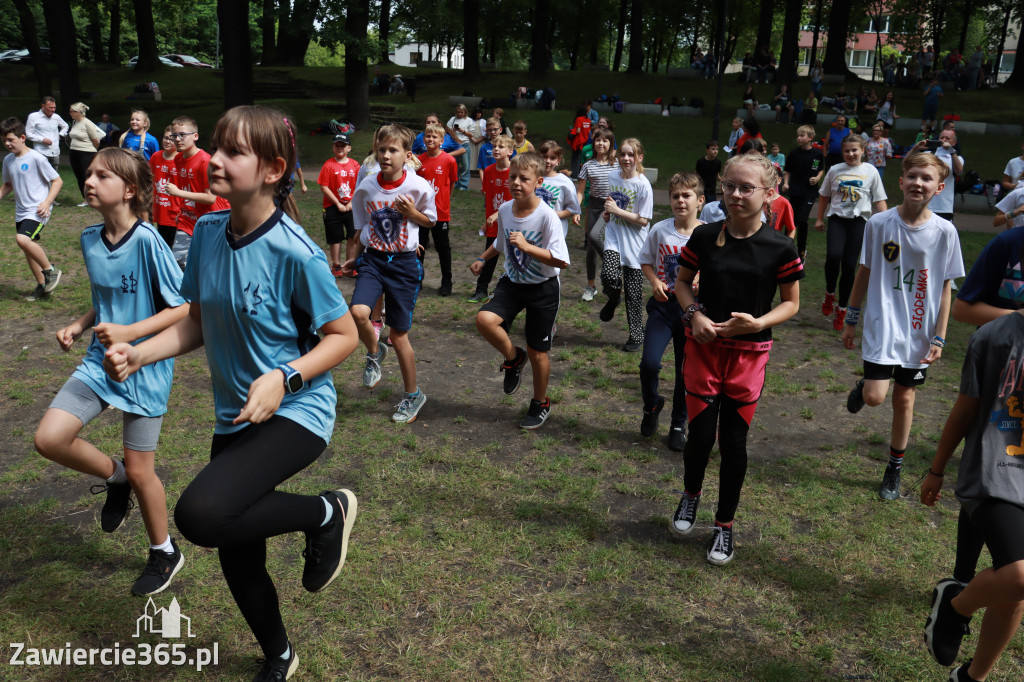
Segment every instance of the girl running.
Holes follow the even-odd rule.
[[[574,225],[580,225],[580,208],[577,197],[576,190],[568,176],[557,171],[563,160],[563,150],[554,140],[548,140],[540,144],[539,153],[544,161],[544,174],[541,183],[537,185],[535,193],[539,197],[554,210],[560,219],[563,231],[563,237],[567,239],[569,219],[573,220]]]
[[[675,384],[672,407],[672,417],[668,443],[670,450],[682,452],[685,444],[686,408],[682,366],[686,338],[681,309],[674,293],[679,253],[689,240],[694,229],[701,223],[699,217],[704,200],[704,184],[696,173],[675,174],[669,181],[670,203],[674,217],[661,221],[652,227],[640,256],[641,270],[651,284],[652,296],[647,303],[647,319],[640,370],[640,379],[644,405],[640,431],[645,438],[656,434],[659,415],[666,401],[658,393],[661,361],[669,342],[674,342]]]
[[[733,522],[745,475],[747,459],[746,436],[763,387],[773,327],[791,318],[799,309],[799,281],[805,274],[793,241],[761,221],[763,212],[773,199],[777,177],[773,166],[761,155],[742,155],[731,158],[724,167],[722,186],[728,217],[725,221],[698,226],[680,253],[675,293],[693,342],[687,343],[684,376],[690,435],[684,449],[684,491],[669,528],[677,535],[687,535],[694,529],[705,473],[717,431],[719,435],[720,467],[719,498],[707,558],[711,564],[726,565],[734,556]],[[700,271],[700,295],[695,298],[690,285]],[[775,308],[771,306],[778,288],[782,300]]]
[[[93,336],[83,361],[58,393],[40,423],[35,436],[36,451],[58,464],[105,480],[93,492],[107,492],[101,515],[101,528],[108,533],[119,529],[130,508],[132,491],[136,495],[150,542],[149,558],[145,569],[130,590],[139,597],[163,591],[185,562],[175,542],[169,537],[165,492],[154,468],[155,453],[173,377],[173,360],[169,359],[148,367],[125,383],[115,383],[103,371],[104,348],[116,344],[126,346],[163,330],[186,316],[188,307],[180,294],[181,272],[155,228],[143,220],[152,207],[153,185],[150,168],[139,154],[122,149],[108,148],[97,152],[86,172],[84,187],[86,201],[102,215],[103,222],[84,229],[79,241],[90,280],[92,307],[80,318],[57,332],[57,343],[66,352],[88,327],[93,326]],[[77,435],[110,405],[123,411],[123,460],[114,460]]]
[[[587,285],[582,296],[582,301],[592,301],[597,293],[596,284],[597,260],[602,254],[601,246],[596,239],[595,228],[604,211],[605,200],[608,196],[608,176],[614,169],[615,155],[615,141],[614,134],[608,127],[596,127],[592,135],[593,157],[585,163],[580,171],[577,187],[577,201],[581,207],[587,207],[585,231],[586,267]]]
[[[205,346],[214,390],[216,417],[210,462],[183,492],[175,510],[175,521],[183,536],[199,546],[218,548],[223,574],[234,598],[267,658],[254,680],[286,680],[297,667],[297,656],[286,635],[273,582],[266,569],[266,538],[302,531],[307,539],[302,585],[312,593],[326,588],[342,569],[357,508],[356,496],[348,490],[326,491],[317,496],[280,492],[275,488],[314,462],[324,450],[335,425],[336,394],[329,370],[344,360],[357,346],[356,328],[322,251],[297,224],[290,174],[295,165],[295,133],[288,117],[262,106],[242,106],[227,111],[216,124],[212,140],[217,151],[210,159],[210,191],[231,201],[232,210],[207,213],[196,225],[181,293],[192,303],[189,315],[163,333],[139,345],[115,344],[107,351],[106,368],[111,377],[122,381],[148,364]]]
[[[865,150],[865,141],[860,135],[849,135],[843,140],[841,148],[844,161],[830,167],[819,189],[820,197],[815,229],[824,232],[826,211],[828,216],[827,251],[825,266],[826,293],[820,309],[825,317],[834,316],[833,326],[836,331],[842,331],[848,302],[858,265],[866,221],[874,212],[887,211],[886,194],[879,175],[873,166],[862,163]],[[836,291],[837,279],[839,288],[837,300]]]
[[[643,171],[643,147],[637,138],[627,138],[621,145],[618,154],[620,169],[608,174],[609,194],[604,204],[604,216],[608,223],[606,228],[602,272],[602,285],[608,300],[600,312],[600,319],[606,323],[612,319],[624,287],[629,337],[621,349],[628,352],[641,351],[644,336],[643,325],[642,294],[643,273],[640,269],[639,255],[648,234],[649,221],[653,214],[653,190]]]

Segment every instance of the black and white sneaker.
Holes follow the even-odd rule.
[[[143,572],[133,585],[131,589],[131,594],[137,596],[146,596],[158,593],[167,588],[175,575],[184,566],[184,557],[172,537],[171,542],[174,552],[169,554],[161,550],[150,549],[148,561]]]
[[[961,583],[950,577],[939,582],[933,591],[931,609],[924,630],[925,641],[930,653],[940,665],[949,666],[955,662],[963,638],[970,633],[969,625],[971,618],[960,615],[953,607],[950,601],[964,589]]]
[[[519,388],[521,381],[521,373],[526,360],[526,351],[522,348],[516,346],[516,358],[512,361],[504,361],[500,367],[500,371],[504,372],[503,386],[504,394],[509,395],[514,394]]]
[[[298,658],[293,646],[289,642],[289,648],[290,654],[288,659],[277,657],[266,659],[257,675],[253,678],[253,682],[283,682],[291,677],[297,669],[298,663]]]
[[[55,266],[51,265],[51,268],[47,271],[43,271],[44,279],[44,291],[48,294],[55,290],[62,278],[63,272]]]
[[[643,409],[643,414],[640,428],[640,432],[643,437],[649,437],[653,435],[657,432],[659,417],[660,413],[664,407],[665,401],[663,397],[659,397],[657,404],[651,409]]]
[[[331,521],[311,532],[306,532],[305,564],[302,579],[303,588],[311,592],[317,592],[326,588],[337,576],[344,565],[350,534],[357,512],[357,500],[355,494],[345,488],[335,491],[324,491],[319,495],[335,507]]]
[[[694,528],[701,495],[699,494],[692,496],[684,491],[673,491],[680,492],[682,496],[678,505],[670,526],[670,530],[675,534],[681,536],[685,536],[692,532]]]
[[[620,301],[620,292],[616,292],[608,295],[608,300],[599,312],[599,319],[602,321],[607,322],[613,319],[615,311]]]
[[[523,418],[520,424],[521,428],[529,430],[537,429],[545,423],[550,413],[550,400],[546,397],[543,402],[532,398],[527,414]]]
[[[106,492],[106,499],[101,511],[101,524],[102,530],[108,533],[113,533],[123,524],[128,512],[134,505],[131,487],[128,482],[120,483],[106,483],[93,485],[90,490],[94,494],[100,494]]]
[[[848,395],[847,404],[847,408],[850,413],[858,413],[865,405],[863,393],[864,379],[860,379],[856,383],[854,387]]]
[[[973,660],[974,659],[969,659],[967,662],[951,670],[948,682],[980,682],[969,675],[968,671]]]
[[[671,427],[668,438],[668,445],[669,449],[675,452],[681,452],[684,450],[686,442],[685,429],[681,426],[677,427]]]
[[[707,553],[707,561],[713,565],[722,566],[726,565],[733,559],[734,553],[734,533],[732,525],[728,526],[721,526],[716,524],[712,530],[712,534]]]
[[[892,464],[887,464],[883,479],[879,489],[879,495],[880,499],[888,501],[896,500],[900,498],[901,469]]]

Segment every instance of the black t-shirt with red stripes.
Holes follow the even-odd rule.
[[[723,221],[698,226],[677,258],[681,266],[700,273],[698,301],[706,308],[708,317],[716,323],[730,320],[732,312],[745,312],[756,318],[770,312],[778,285],[801,280],[805,274],[793,240],[765,224],[754,234],[744,239],[737,239],[725,231],[725,246],[716,246],[716,241],[724,226]],[[735,340],[759,342],[772,340],[772,331],[768,328],[758,333],[735,336]]]

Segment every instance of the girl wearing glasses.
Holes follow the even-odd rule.
[[[706,559],[712,564],[725,566],[734,556],[733,522],[745,474],[747,461],[746,438],[763,387],[773,327],[791,318],[799,309],[799,280],[805,276],[794,242],[762,221],[762,215],[774,199],[777,180],[774,166],[760,155],[742,155],[731,158],[724,167],[722,186],[726,220],[698,226],[680,252],[675,294],[687,325],[686,359],[683,371],[690,434],[684,448],[684,491],[669,529],[680,536],[693,532],[709,456],[718,432],[721,461],[718,504]],[[700,296],[695,296],[691,284],[700,272]],[[778,288],[782,301],[773,308],[772,303]]]

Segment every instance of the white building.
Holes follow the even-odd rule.
[[[464,65],[463,51],[457,47],[451,51],[451,60],[449,64],[449,53],[446,47],[435,45],[431,50],[426,43],[413,42],[399,46],[389,54],[390,59],[397,66],[407,67],[428,66],[434,68],[443,68],[462,69]]]

